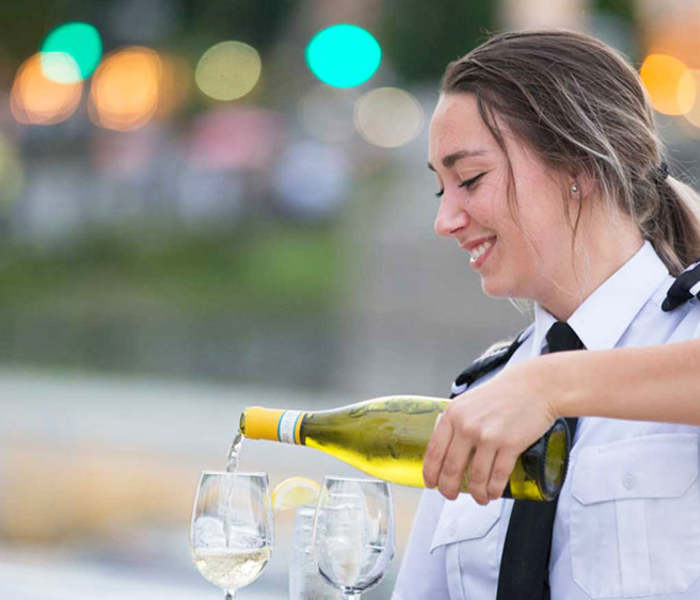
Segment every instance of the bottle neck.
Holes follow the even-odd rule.
[[[242,421],[242,434],[249,439],[259,439],[296,444],[301,444],[301,427],[306,411],[271,409],[259,407],[251,407],[245,409]]]

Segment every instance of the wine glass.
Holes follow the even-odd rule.
[[[342,592],[347,600],[359,600],[361,594],[376,586],[382,579],[394,556],[394,525],[392,497],[389,483],[377,480],[341,478],[326,476],[324,481],[317,507],[313,535],[313,541],[316,564],[323,578]]]
[[[201,475],[193,510],[190,538],[191,555],[198,570],[208,581],[225,590],[227,600],[235,600],[236,590],[253,582],[262,572],[270,558],[273,542],[273,524],[267,474],[261,473],[210,472],[204,471]]]

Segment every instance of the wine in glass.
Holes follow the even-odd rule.
[[[238,589],[252,583],[262,572],[270,558],[273,542],[273,524],[267,474],[261,473],[202,472],[193,509],[190,539],[191,555],[198,570],[207,580],[226,591],[226,600],[234,600]]]
[[[379,584],[391,562],[395,552],[393,506],[389,483],[377,480],[340,478],[326,476],[317,505],[313,536],[315,558],[319,571],[326,581],[341,591],[347,600],[359,600],[361,594]]]

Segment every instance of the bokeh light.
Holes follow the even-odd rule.
[[[158,105],[156,113],[156,118],[164,118],[173,115],[188,99],[192,91],[192,65],[185,58],[161,53],[162,74]]]
[[[695,71],[687,68],[680,79],[677,92],[677,98],[678,104],[681,114],[685,115],[693,109],[696,103],[697,98],[698,86]]]
[[[355,126],[364,139],[373,145],[390,148],[399,147],[407,144],[419,134],[423,126],[424,120],[424,113],[420,104],[414,96],[407,92],[397,88],[385,87],[369,91],[357,100],[354,113]]]
[[[341,24],[324,29],[313,37],[306,48],[306,61],[313,74],[324,83],[336,87],[354,87],[362,84],[372,77],[379,67],[381,62],[381,47],[375,38],[367,31],[354,25],[346,24]]]
[[[158,106],[162,76],[162,64],[159,55],[153,50],[143,47],[129,47],[116,51],[105,58],[93,76],[89,108],[90,117],[94,123],[104,128],[122,131],[132,130],[141,127],[151,120]]]
[[[691,88],[695,90],[694,101],[687,106],[683,113],[686,120],[697,128],[700,128],[700,69],[689,69],[683,76],[679,88],[680,90]],[[683,95],[686,99],[690,96],[689,92],[685,92]]]
[[[308,92],[300,101],[298,107],[298,114],[300,122],[307,133],[318,140],[329,143],[338,143],[350,140],[355,132],[353,117],[353,110],[357,95],[351,90],[334,88],[323,84],[319,84]]]
[[[195,71],[195,81],[200,90],[208,96],[217,100],[229,101],[240,98],[250,93],[259,80],[261,72],[261,60],[257,51],[245,43],[233,41],[227,41],[218,44],[206,51],[200,59]]]
[[[89,77],[96,69],[102,57],[103,46],[100,34],[94,26],[83,22],[70,22],[55,28],[45,38],[41,47],[41,53],[46,54],[59,52],[71,56],[78,66],[78,72],[77,76],[71,73],[68,79],[66,72],[57,67],[55,63],[47,62],[43,64],[45,76],[51,79],[65,84]]]
[[[26,60],[20,67],[15,77],[11,93],[11,110],[14,117],[19,123],[47,125],[55,124],[63,121],[70,117],[78,107],[82,93],[83,82],[79,79],[70,83],[62,83],[47,78],[42,67],[42,55],[38,53]],[[60,53],[51,53],[45,58],[50,62],[56,60],[64,72],[68,72],[71,59]]]
[[[681,81],[688,68],[683,62],[671,56],[660,54],[650,54],[643,63],[640,72],[641,78],[650,96],[654,109],[662,114],[671,115],[681,115],[688,107],[694,101],[694,86],[686,84],[681,91],[680,86]],[[689,95],[693,95],[692,100]]]

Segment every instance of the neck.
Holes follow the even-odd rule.
[[[550,285],[547,296],[538,303],[560,321],[567,321],[580,305],[602,284],[637,253],[643,244],[643,239],[636,226],[631,220],[624,216],[617,219],[599,220],[598,227],[583,223],[577,235],[573,254],[568,264],[562,264],[559,272],[555,278],[555,285]]]

